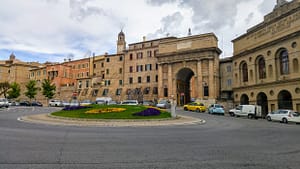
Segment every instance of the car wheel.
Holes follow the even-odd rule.
[[[196,109],[196,112],[199,113],[200,111],[200,109]]]
[[[252,114],[248,114],[248,118],[251,119],[253,118],[253,115]]]
[[[188,111],[187,107],[184,107],[184,110],[187,111]]]
[[[267,120],[269,121],[273,121],[272,120],[270,116],[267,116]]]
[[[285,118],[283,118],[282,121],[284,123],[288,123],[288,120]]]
[[[229,112],[230,116],[233,117],[236,115],[232,112]]]

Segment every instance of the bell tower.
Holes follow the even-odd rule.
[[[125,49],[126,51],[126,46],[125,35],[122,30],[121,31],[118,35],[117,46],[117,54],[122,53]]]

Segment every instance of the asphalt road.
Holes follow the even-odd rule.
[[[218,116],[200,113],[178,111],[182,114],[206,119],[206,124],[198,125],[147,127],[83,127],[57,126],[19,122],[17,118],[24,115],[51,112],[55,108],[28,108],[16,107],[7,109],[0,109],[0,169],[103,169],[195,169],[199,168],[206,169],[299,169],[300,163],[300,125],[292,124],[283,124],[276,122],[268,122],[262,119],[254,120],[225,116]]]

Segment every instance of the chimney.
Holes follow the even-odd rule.
[[[147,41],[146,40],[146,36],[143,36],[143,42]]]

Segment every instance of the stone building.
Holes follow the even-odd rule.
[[[234,99],[236,104],[254,104],[261,105],[263,110],[264,115],[269,112],[276,109],[292,109],[300,111],[300,71],[299,67],[300,57],[300,0],[294,0],[290,2],[284,1],[277,1],[277,4],[271,13],[267,14],[264,18],[264,21],[246,31],[248,32],[233,40],[234,47],[233,66],[233,83]]]
[[[158,97],[161,98],[167,98],[174,97],[179,105],[183,105],[193,100],[199,100],[208,106],[210,103],[215,103],[220,93],[219,78],[219,56],[222,52],[218,47],[218,41],[216,36],[212,33],[204,34],[178,38],[170,39],[159,44],[158,57]]]
[[[7,82],[11,83],[15,82],[19,84],[21,89],[21,96],[17,99],[23,100],[28,98],[24,95],[24,91],[26,90],[25,86],[28,82],[30,79],[30,71],[31,69],[40,68],[38,67],[42,65],[41,64],[37,62],[23,62],[15,58],[17,57],[13,54],[11,54],[8,60],[4,60],[0,61],[0,82]],[[0,97],[4,97],[2,96],[0,96]]]

